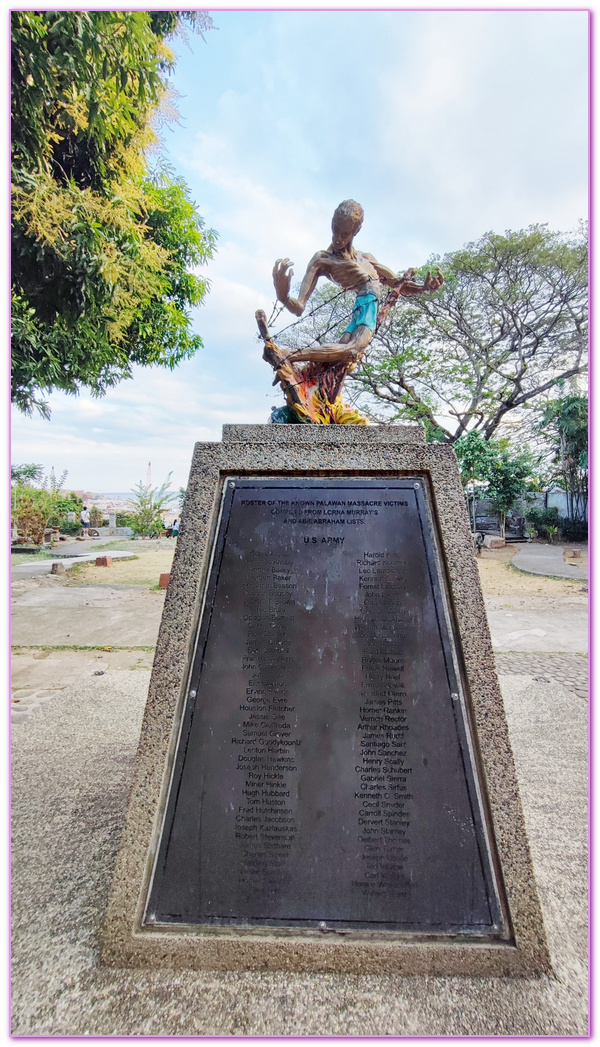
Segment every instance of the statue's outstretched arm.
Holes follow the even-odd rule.
[[[310,262],[301,284],[298,300],[290,296],[291,278],[294,271],[291,267],[294,263],[287,258],[277,260],[273,269],[273,280],[278,300],[293,314],[300,316],[304,310],[306,303],[315,289],[318,279],[321,274],[320,261],[320,253],[317,253]]]
[[[427,272],[424,284],[417,284],[413,279],[415,270],[411,269],[402,274],[395,273],[386,266],[378,262],[371,254],[365,255],[376,270],[381,282],[397,290],[401,296],[412,296],[435,291],[443,284],[443,276],[438,268],[436,277]]]

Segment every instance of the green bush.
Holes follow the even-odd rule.
[[[82,529],[81,524],[75,521],[71,522],[67,521],[63,521],[60,525],[60,529],[61,533],[68,535],[72,535],[77,536],[81,534]]]
[[[531,508],[526,511],[526,520],[528,524],[534,527],[540,537],[550,540],[558,533],[562,541],[584,542],[588,540],[588,526],[587,521],[576,521],[560,516],[558,507],[551,507],[547,509]]]
[[[558,507],[552,507],[545,509],[532,507],[526,509],[526,519],[537,527],[539,525],[557,525],[560,518]]]
[[[536,508],[530,508],[526,509],[526,523],[534,527],[540,537],[550,540],[556,532],[551,529],[555,528],[558,529],[560,522],[560,515],[557,507],[551,507],[546,509]]]
[[[128,527],[132,528],[134,521],[134,517],[132,513],[116,513],[116,527]]]

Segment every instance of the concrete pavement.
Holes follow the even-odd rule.
[[[527,543],[520,546],[511,562],[513,567],[526,573],[579,580],[585,582],[588,578],[588,571],[587,564],[565,562],[563,556],[564,550],[563,546],[547,545],[532,543]]]
[[[155,644],[164,602],[164,592],[152,592],[140,586],[115,586],[111,585],[69,586],[64,584],[63,576],[51,576],[39,579],[36,586],[13,584],[11,604],[11,644],[23,647],[46,645],[59,646],[95,645],[142,646]]]
[[[32,563],[24,562],[13,565],[11,563],[11,580],[20,578],[35,577],[51,574],[53,562],[60,562],[67,569],[78,563],[93,562],[106,546],[115,541],[114,539],[98,540],[90,539],[83,542],[71,542],[61,543],[48,552],[48,559],[32,559]],[[109,550],[107,554],[114,559],[130,559],[137,555],[133,543],[130,551]]]
[[[505,606],[505,601],[500,598],[486,600],[486,608],[494,651],[530,652],[584,654],[588,651],[588,617],[587,602],[583,596],[579,604],[548,606],[544,609]]]

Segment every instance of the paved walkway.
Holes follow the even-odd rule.
[[[557,653],[574,655],[587,653],[588,639],[588,610],[585,596],[581,595],[579,604],[539,607],[506,606],[501,599],[486,599],[486,609],[494,651],[515,652],[525,652],[551,655]]]
[[[526,543],[521,546],[511,561],[512,566],[526,573],[585,581],[589,578],[587,564],[565,562],[563,556],[564,548],[560,546]]]
[[[503,653],[495,652],[495,658],[498,675],[520,675],[533,677],[534,681],[541,683],[556,683],[575,693],[578,697],[588,699],[588,662],[586,657],[575,654],[571,654]]]
[[[11,566],[11,579],[28,578],[50,574],[53,562],[61,562],[67,570],[76,563],[93,562],[98,555],[103,555],[106,546],[111,544],[115,538],[101,540],[88,539],[81,542],[73,541],[62,543],[48,550],[49,559],[42,559],[32,558],[32,562],[22,562]],[[132,559],[136,554],[132,546],[132,551],[107,550],[106,554],[115,559]]]
[[[62,564],[66,570],[75,565],[87,562],[95,562],[96,558],[103,553],[101,548],[97,548],[92,552],[85,552],[80,555],[71,557],[59,556],[44,560],[37,560],[32,563],[22,563],[11,567],[11,579],[28,578],[52,573],[52,564],[57,563]],[[135,554],[110,550],[107,554],[115,560],[129,560],[135,558]]]

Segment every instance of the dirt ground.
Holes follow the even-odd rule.
[[[101,551],[110,557],[111,548],[126,551],[135,555],[136,560],[116,561],[108,568],[96,566],[92,563],[79,566],[69,572],[67,584],[79,586],[85,585],[140,586],[155,590],[161,573],[170,573],[176,542],[168,539],[115,542]],[[484,597],[508,597],[532,600],[536,603],[549,600],[554,604],[577,597],[581,599],[584,594],[582,584],[579,580],[558,579],[526,574],[511,567],[510,562],[520,547],[517,543],[497,550],[483,549],[477,560]],[[587,564],[587,546],[574,543],[571,547],[581,550],[580,563]]]
[[[515,543],[496,550],[483,549],[477,560],[484,597],[520,597],[526,600],[533,599],[536,603],[541,600],[548,600],[552,603],[559,603],[574,597],[581,598],[584,594],[581,580],[558,579],[526,574],[511,567],[510,561],[521,546]],[[580,544],[561,544],[565,549],[576,548],[581,551],[580,563],[587,564],[587,547]]]
[[[138,557],[134,560],[113,561],[110,567],[98,567],[93,563],[79,565],[69,572],[69,584],[83,586],[97,585],[126,586],[140,586],[152,589],[157,588],[160,574],[170,572],[176,544],[174,540],[164,539],[143,541],[111,543],[111,547],[103,547],[98,554],[110,556],[111,549],[125,551]]]

